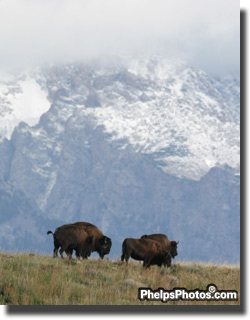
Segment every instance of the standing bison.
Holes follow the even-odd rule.
[[[79,259],[80,257],[85,258],[89,257],[91,253],[94,249],[94,237],[89,235],[81,228],[77,226],[69,225],[70,226],[61,227],[57,228],[54,233],[52,231],[48,231],[47,234],[52,234],[54,239],[54,252],[53,257],[57,257],[57,253],[59,248],[61,248],[59,251],[62,259],[64,250],[71,260],[73,250],[76,250],[76,255]]]
[[[150,235],[144,235],[140,238],[143,239],[150,239],[160,242],[163,247],[163,248],[169,252],[172,258],[173,258],[178,255],[177,250],[177,246],[179,242],[174,241],[170,241],[166,235],[162,234],[152,234]],[[171,262],[170,263],[171,265]]]
[[[86,231],[89,236],[94,236],[95,240],[94,241],[94,251],[98,252],[99,255],[102,260],[104,257],[104,255],[109,254],[112,244],[112,242],[110,238],[104,235],[103,234],[96,226],[90,223],[86,222],[77,222],[72,225],[76,225],[82,228]]]
[[[85,232],[88,236],[93,237],[93,241],[92,252],[97,251],[102,260],[103,259],[105,255],[109,253],[112,245],[112,242],[110,238],[104,235],[103,234],[96,226],[90,223],[86,222],[78,222],[71,224],[67,224],[57,228],[56,231],[59,231],[64,232],[62,231],[70,227],[72,227],[79,228]],[[73,249],[69,249],[71,250],[66,251],[67,254],[72,255]],[[57,252],[56,245],[54,251],[54,256],[57,256]]]
[[[130,257],[134,259],[143,261],[143,268],[149,268],[153,264],[161,265],[163,263],[168,263],[170,257],[168,252],[162,248],[162,245],[157,241],[149,239],[139,239],[127,238],[123,241],[122,248],[122,253],[121,260],[128,262]]]

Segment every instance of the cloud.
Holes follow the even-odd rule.
[[[149,0],[52,0],[1,0],[0,5],[0,41],[1,45],[0,58],[0,67],[17,66],[49,62],[87,59],[104,55],[125,54],[160,51],[166,54],[187,60],[208,71],[226,72],[239,71],[239,31],[240,25],[239,4],[237,0]]]

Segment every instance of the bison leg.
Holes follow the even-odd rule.
[[[69,258],[69,260],[73,258],[72,257],[73,250],[65,250],[66,254]]]
[[[82,249],[78,247],[78,248],[75,249],[76,253],[75,251],[77,259],[80,260],[82,256],[82,259],[87,259],[87,255],[84,249],[83,251]]]
[[[150,259],[146,257],[145,259],[144,257],[143,263],[143,267],[146,269],[150,267],[150,265],[151,259]]]
[[[144,262],[143,265],[143,266],[145,269],[150,268],[150,264]]]
[[[54,247],[53,254],[53,258],[59,257],[58,256],[58,248],[56,247]]]
[[[168,267],[167,268],[171,267],[171,259],[170,262],[166,263],[164,263],[164,267]]]
[[[91,255],[86,252],[83,252],[82,255],[83,260],[84,259],[89,259],[87,258]],[[102,259],[103,259],[103,258],[102,257]]]
[[[130,257],[130,255],[126,253],[123,253],[121,257],[121,261],[124,261],[124,258],[126,262],[128,265],[128,261]]]
[[[58,257],[58,250],[60,246],[60,245],[56,239],[54,239],[54,246],[53,255],[54,259],[56,257]]]
[[[63,253],[64,251],[62,247],[59,251],[61,257],[63,260]]]
[[[130,257],[130,255],[126,253],[125,256],[125,260],[128,265],[128,261]]]
[[[75,251],[76,257],[79,261],[81,257],[81,256],[79,251],[76,249],[76,253]]]

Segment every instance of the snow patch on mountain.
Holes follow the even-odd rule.
[[[10,139],[14,129],[20,122],[24,122],[31,126],[36,125],[39,121],[41,115],[48,111],[50,107],[50,103],[47,97],[47,92],[39,85],[37,81],[29,76],[24,76],[18,79],[14,77],[8,76],[5,81],[4,78],[0,83],[0,137],[1,141],[4,138]]]

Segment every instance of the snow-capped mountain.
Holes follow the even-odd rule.
[[[181,258],[209,260],[216,259],[239,261],[239,203],[240,137],[239,78],[230,76],[223,79],[216,79],[179,61],[168,60],[156,56],[148,58],[123,58],[107,63],[97,61],[87,64],[75,63],[34,70],[21,76],[0,79],[0,152],[2,160],[0,166],[0,202],[4,218],[0,228],[1,247],[13,250],[17,245],[19,249],[33,248],[29,241],[47,252],[51,246],[51,241],[45,237],[47,228],[57,227],[61,223],[80,220],[93,222],[113,238],[113,254],[119,254],[121,241],[127,236],[138,237],[145,233],[162,232],[182,242],[180,249]],[[226,237],[227,245],[222,241],[217,240]]]
[[[78,71],[79,66],[71,65],[61,68],[57,68],[47,79],[47,88],[41,88],[36,79],[27,77],[14,83],[10,81],[1,84],[1,137],[9,138],[15,127],[21,120],[32,126],[37,123],[41,115],[47,111],[55,94],[67,108],[63,114],[66,119],[70,117],[73,110],[78,109],[95,120],[97,125],[103,125],[106,132],[110,133],[113,140],[124,140],[124,147],[131,144],[135,151],[150,155],[158,162],[165,172],[192,179],[200,179],[211,167],[229,165],[239,172],[240,152],[240,140],[239,80],[231,77],[220,80],[213,79],[200,70],[196,70],[179,61],[159,60],[156,56],[149,59],[134,59],[124,62],[120,68],[88,67],[84,70]],[[49,91],[49,98],[45,97]]]

